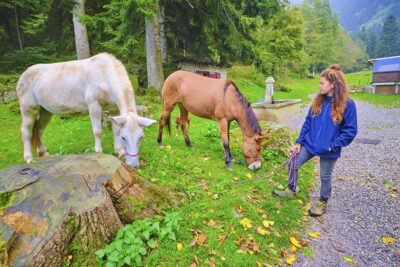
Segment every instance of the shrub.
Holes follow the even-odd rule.
[[[255,66],[251,65],[236,65],[231,67],[228,71],[228,78],[232,80],[239,79],[252,81],[258,85],[263,86],[265,85],[265,80],[266,78]]]

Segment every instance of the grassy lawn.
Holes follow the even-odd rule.
[[[230,266],[254,266],[258,263],[281,264],[283,258],[282,250],[288,251],[291,236],[300,238],[309,219],[305,214],[305,206],[309,201],[308,193],[313,187],[313,163],[308,163],[301,169],[300,190],[298,199],[290,201],[279,199],[271,195],[272,189],[286,185],[286,173],[283,171],[272,176],[264,177],[272,169],[279,165],[284,159],[272,151],[264,151],[263,155],[265,159],[261,170],[254,172],[248,170],[246,166],[239,163],[244,161],[238,141],[231,144],[232,153],[237,161],[232,172],[225,169],[223,149],[219,139],[219,133],[215,122],[191,116],[192,127],[190,137],[194,147],[186,148],[181,133],[176,138],[174,125],[172,124],[172,136],[164,135],[164,149],[159,149],[156,142],[158,126],[154,125],[145,130],[146,135],[141,143],[141,168],[137,171],[144,179],[175,192],[179,196],[180,205],[176,207],[169,207],[167,212],[176,212],[182,219],[176,241],[164,240],[143,261],[149,266],[188,266],[196,257],[202,266],[214,261],[217,265]],[[45,131],[46,144],[51,154],[59,154],[84,153],[93,150],[94,141],[88,116],[65,119],[54,117]],[[19,163],[23,163],[22,146],[19,137],[20,118],[17,102],[0,105],[1,132],[0,149],[0,169]],[[304,103],[309,102],[308,95],[316,93],[318,89],[318,79],[286,81],[281,83],[293,90],[289,92],[276,92],[275,99],[300,98]],[[241,91],[250,102],[255,102],[264,97],[264,87],[246,79],[233,79]],[[399,107],[399,96],[385,96],[360,93],[351,95],[352,98],[369,101],[381,105]],[[137,97],[137,104],[148,105],[151,116],[158,119],[161,112],[161,102],[159,97],[151,94]],[[104,152],[109,154],[113,153],[111,129],[104,129],[103,144]],[[368,81],[368,74],[362,73],[347,75],[348,83],[361,84]],[[202,245],[190,246],[199,231],[205,234],[206,239]],[[250,220],[252,227],[245,229],[240,222],[246,218]],[[275,225],[267,227],[263,226],[263,221],[272,221]],[[253,244],[247,251],[240,248],[244,244]],[[313,251],[303,247],[304,254],[311,255]],[[259,226],[268,231],[261,235],[258,230]],[[237,125],[234,124],[231,131],[237,135]],[[172,115],[171,123],[177,114],[176,109]],[[179,243],[183,244],[182,249],[175,247]],[[263,179],[254,179],[261,175]],[[225,236],[223,242],[220,236]]]
[[[245,165],[238,163],[244,160],[238,143],[233,142],[231,146],[233,156],[238,160],[232,172],[225,169],[223,149],[219,139],[219,133],[215,122],[191,116],[192,127],[190,137],[194,147],[186,148],[182,135],[175,137],[174,128],[172,137],[164,134],[164,149],[159,149],[156,142],[158,126],[154,125],[146,129],[141,145],[141,168],[137,171],[146,180],[175,192],[179,195],[180,203],[179,207],[169,207],[168,212],[177,212],[182,219],[176,241],[164,241],[144,259],[147,266],[187,266],[197,257],[201,265],[207,265],[208,260],[215,261],[216,265],[233,266],[255,266],[256,262],[279,264],[282,260],[282,249],[288,249],[290,244],[290,236],[299,238],[306,224],[305,205],[309,202],[308,191],[313,187],[313,165],[309,162],[301,172],[302,178],[299,185],[302,189],[297,200],[281,200],[271,195],[271,190],[286,183],[286,175],[284,171],[269,177],[255,180],[255,177],[264,175],[282,162],[285,158],[279,157],[271,151],[265,152],[266,158],[261,169],[256,172],[249,171]],[[94,141],[88,116],[66,119],[54,117],[45,131],[46,144],[51,154],[61,154],[82,153],[93,150]],[[0,169],[19,163],[23,163],[22,146],[19,137],[20,118],[17,102],[0,105],[1,132],[0,155]],[[238,82],[238,86],[247,98],[254,102],[263,96],[263,88],[243,80]],[[149,106],[151,114],[156,118],[160,117],[161,105],[160,99],[153,96],[137,96],[137,103]],[[112,134],[110,129],[105,129],[103,137],[104,153],[112,154]],[[206,233],[206,238],[203,245],[189,246],[195,236],[193,228]],[[247,242],[258,245],[259,251],[253,247],[245,252],[239,245]],[[251,221],[252,227],[246,230],[240,223],[245,217]],[[263,221],[272,221],[275,225],[267,227],[263,226]],[[256,230],[262,226],[266,231],[263,236]],[[180,251],[175,248],[178,242],[184,246]],[[238,132],[237,125],[233,125],[232,132]],[[226,235],[225,240],[221,243],[220,235]],[[172,116],[172,122],[177,114],[176,109]],[[304,248],[305,253],[310,254],[308,249]],[[170,152],[165,148],[170,145]],[[210,224],[212,220],[217,224]]]
[[[291,89],[291,92],[276,92],[276,96],[275,99],[293,98],[297,98],[302,99],[303,102],[310,102],[308,95],[317,93],[319,84],[319,77],[312,79],[300,79],[292,80],[281,82],[281,84]],[[400,95],[379,95],[373,94],[366,92],[360,93],[351,93],[350,96],[352,99],[365,101],[378,106],[382,106],[390,108],[400,108]],[[372,71],[360,71],[362,72],[351,73],[345,75],[346,82],[349,88],[360,88],[371,83],[372,75]]]

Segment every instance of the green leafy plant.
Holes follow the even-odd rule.
[[[158,247],[158,243],[166,239],[176,240],[176,234],[180,228],[179,221],[182,219],[175,213],[171,213],[162,218],[163,217],[157,217],[153,219],[136,220],[131,224],[127,225],[119,230],[113,242],[95,253],[97,260],[101,266],[120,266],[129,265],[142,266],[143,264],[142,257],[150,253],[154,249]]]
[[[204,136],[208,138],[206,139],[210,139],[214,141],[217,140],[219,140],[220,136],[219,130],[215,127],[208,127],[207,130],[204,131]]]

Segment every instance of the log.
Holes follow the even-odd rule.
[[[88,154],[48,157],[30,165],[24,164],[14,166],[0,172],[0,251],[0,266],[60,266],[73,263],[79,266],[96,266],[95,251],[101,249],[113,239],[118,229],[122,227],[124,223],[130,223],[135,219],[153,215],[159,212],[164,205],[172,203],[172,194],[145,181],[131,168],[114,156],[102,154],[93,153]]]

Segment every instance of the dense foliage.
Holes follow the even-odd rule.
[[[164,64],[165,74],[176,68],[176,63],[183,58],[213,62],[228,66],[235,64],[253,65],[264,75],[280,76],[295,73],[305,76],[313,72],[318,72],[332,62],[337,62],[343,65],[346,71],[364,68],[366,55],[340,26],[337,16],[333,14],[328,0],[309,0],[297,7],[292,6],[285,0],[194,0],[187,1],[169,0],[120,0],[116,1],[104,0],[93,0],[86,3],[86,16],[79,18],[87,27],[91,54],[107,51],[114,54],[126,64],[130,73],[137,75],[142,86],[146,86],[145,17],[160,15],[160,40],[164,45],[162,49],[165,56]],[[52,62],[75,58],[74,30],[72,21],[74,1],[50,0],[41,1],[35,0],[7,0],[0,3],[0,66],[2,72],[15,71],[19,72],[29,65],[39,62]]]

